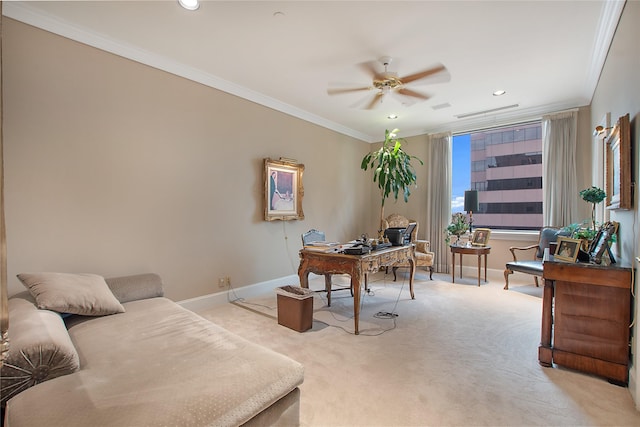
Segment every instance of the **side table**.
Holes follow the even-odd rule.
[[[477,255],[478,259],[478,286],[480,286],[481,274],[481,263],[482,255],[484,255],[484,281],[487,282],[487,257],[490,252],[491,246],[460,246],[450,245],[452,256],[452,282],[455,283],[455,267],[456,263],[454,255],[459,254],[460,264],[460,276],[462,279],[462,254],[468,254]]]

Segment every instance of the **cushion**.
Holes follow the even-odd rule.
[[[70,313],[88,316],[99,316],[125,312],[124,308],[110,290],[103,277],[93,274],[43,273],[22,273],[17,276],[35,299],[38,308],[51,310],[63,313]]]
[[[542,261],[514,261],[506,263],[507,270],[535,275],[542,276],[543,272],[543,265]]]
[[[38,383],[74,372],[79,369],[79,358],[62,319],[58,313],[47,310],[40,310],[35,306],[33,298],[26,291],[9,299],[8,304],[10,323],[10,344],[8,353],[0,371],[0,403],[3,407],[7,400],[24,390]]]
[[[144,274],[132,275],[105,279],[106,282],[114,296],[122,303],[143,299],[158,297],[164,296],[162,280],[159,275],[152,273],[146,273]]]

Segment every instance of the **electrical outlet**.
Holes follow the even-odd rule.
[[[229,288],[231,284],[230,277],[231,276],[222,276],[224,277],[219,277],[218,282],[218,287],[221,288]]]

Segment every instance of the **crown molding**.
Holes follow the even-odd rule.
[[[591,62],[585,86],[585,97],[591,100],[594,94],[614,36],[619,21],[623,11],[626,0],[615,0],[613,1],[605,1],[602,5],[602,9],[595,37],[593,42]]]
[[[2,11],[4,16],[90,46],[170,73],[228,93],[283,113],[337,132],[368,143],[374,142],[370,136],[300,109],[211,74],[168,58],[113,39],[88,29],[74,25],[66,21],[54,18],[36,7],[24,2],[15,2],[11,1],[3,3]]]
[[[3,5],[3,15],[61,36],[176,75],[222,91],[283,113],[368,143],[378,142],[371,136],[313,114],[201,70],[139,48],[95,32],[90,29],[74,25],[66,21],[55,18],[27,2],[5,1]],[[410,131],[410,136],[447,131],[458,133],[492,125],[496,126],[539,117],[550,112],[589,104],[593,96],[622,12],[625,4],[625,0],[603,1],[601,17],[593,43],[591,65],[586,78],[583,99],[570,101],[556,105],[546,105],[528,109],[517,108],[512,111],[493,114],[484,114],[478,117],[454,120],[433,128]]]

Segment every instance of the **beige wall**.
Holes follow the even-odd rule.
[[[638,126],[640,121],[640,80],[637,75],[640,68],[640,48],[638,44],[640,37],[640,28],[637,23],[640,19],[640,2],[631,1],[626,4],[596,90],[592,102],[591,109],[592,129],[601,122],[601,118],[610,112],[612,125],[621,116],[629,113],[631,122],[632,158],[633,182],[639,182],[639,174],[638,170],[640,150],[640,134]],[[640,219],[638,211],[638,194],[637,186],[633,190],[634,209],[627,211],[618,210],[605,213],[613,220],[620,222],[617,250],[625,261],[637,268],[638,264],[633,260],[640,252],[640,239],[638,239],[638,223]],[[640,383],[638,377],[640,373],[636,359],[638,354],[637,343],[637,327],[633,327],[632,333],[635,337],[632,347],[633,354],[629,388],[637,404],[640,400]],[[640,310],[636,302],[633,318],[638,319]]]
[[[368,222],[369,181],[358,165],[370,145],[202,85],[63,38],[6,18],[3,30],[5,176],[9,295],[24,289],[14,276],[27,271],[93,272],[107,276],[153,271],[165,278],[167,296],[177,300],[218,292],[218,277],[228,275],[237,287],[296,274],[301,233],[311,228],[325,229],[330,239],[342,240],[354,238]],[[292,157],[305,165],[304,221],[263,222],[263,158]]]
[[[177,300],[219,291],[217,277],[229,275],[236,287],[295,274],[300,233],[310,228],[324,229],[332,240],[348,240],[362,233],[376,234],[380,199],[368,175],[357,167],[364,153],[379,145],[371,145],[201,85],[7,19],[4,40],[6,176],[10,293],[23,289],[14,277],[17,272],[39,270],[93,271],[107,276],[154,270],[166,277],[168,295]],[[306,219],[300,222],[262,222],[262,158],[292,157],[306,165],[304,207]],[[591,185],[591,152],[593,120],[603,114],[582,106],[579,111],[579,188]],[[426,200],[426,167],[416,164],[419,184],[408,203],[387,201],[386,214],[398,212],[421,222],[419,237],[424,238],[429,225],[424,222]],[[529,242],[500,238],[494,234],[488,268],[502,270],[509,256],[508,247]],[[426,135],[407,138],[406,151],[427,160]],[[589,206],[582,202],[578,221],[589,217]],[[465,264],[473,267],[475,260],[465,256]]]

